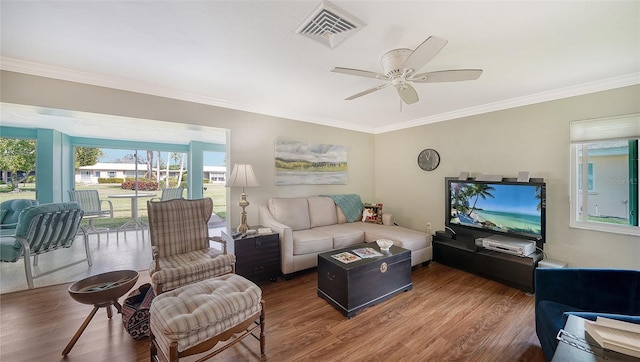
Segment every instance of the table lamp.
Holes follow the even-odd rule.
[[[250,203],[247,201],[244,187],[255,187],[260,186],[256,178],[251,165],[247,164],[235,164],[230,177],[227,182],[226,187],[242,187],[242,193],[241,200],[238,205],[242,208],[241,217],[241,223],[237,228],[238,232],[246,233],[248,229],[247,220],[247,214],[245,209]]]

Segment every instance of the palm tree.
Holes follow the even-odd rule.
[[[145,177],[149,179],[152,179],[153,177],[153,151],[151,150],[147,150],[147,169]]]
[[[495,191],[495,188],[486,184],[474,184],[469,187],[470,196],[475,198],[473,205],[469,211],[467,215],[470,216],[475,209],[477,202],[480,197],[484,200],[488,197],[495,198],[491,191]]]
[[[451,203],[457,212],[466,212],[469,207],[469,197],[467,189],[470,187],[466,184],[460,184],[456,183],[452,184]]]
[[[542,187],[538,185],[539,186],[535,186],[535,196],[539,201],[537,206],[537,210],[540,211],[542,207]]]

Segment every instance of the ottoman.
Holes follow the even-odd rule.
[[[236,274],[228,274],[184,286],[164,293],[155,298],[150,309],[150,323],[151,339],[150,352],[152,361],[177,361],[182,357],[201,353],[211,350],[221,341],[232,340],[198,360],[203,361],[219,353],[238,342],[246,336],[251,335],[260,341],[260,358],[264,357],[265,340],[264,331],[264,303],[261,289],[250,281]],[[259,337],[252,333],[260,327]]]

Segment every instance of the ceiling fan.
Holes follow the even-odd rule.
[[[352,100],[387,87],[393,85],[396,89],[402,101],[408,104],[416,103],[419,99],[417,93],[411,83],[428,83],[461,81],[478,79],[482,73],[482,69],[462,69],[437,71],[422,73],[415,73],[418,71],[439,53],[442,48],[447,44],[447,40],[436,36],[430,36],[414,50],[402,48],[389,51],[382,56],[381,62],[384,74],[370,71],[349,68],[337,67],[331,70],[333,72],[379,79],[389,81],[389,82],[353,95],[344,100]]]

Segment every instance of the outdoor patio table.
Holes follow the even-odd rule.
[[[131,201],[131,218],[124,224],[118,228],[118,232],[119,231],[129,226],[133,225],[136,229],[139,228],[143,230],[146,225],[139,220],[138,211],[138,198],[149,198],[157,196],[153,193],[131,193],[129,194],[123,194],[109,195],[108,198],[129,198]]]

